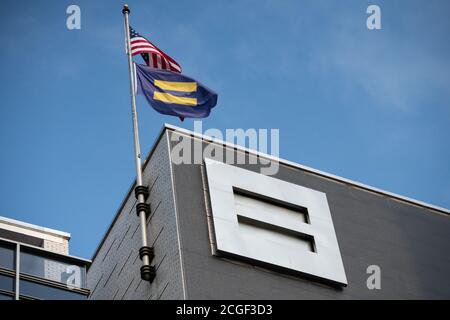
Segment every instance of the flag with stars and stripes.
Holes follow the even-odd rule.
[[[131,53],[133,57],[138,54],[142,54],[141,55],[147,65],[150,67],[158,69],[181,73],[181,67],[176,61],[166,54],[145,38],[138,33],[130,26],[130,31]]]

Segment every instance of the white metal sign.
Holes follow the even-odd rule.
[[[299,272],[343,285],[348,285],[326,195],[321,192],[210,159],[205,158],[214,228],[216,247],[218,253],[222,252]]]

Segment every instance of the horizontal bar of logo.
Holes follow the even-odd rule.
[[[167,93],[159,92],[155,91],[154,94],[153,99],[156,100],[167,103],[177,104],[191,106],[196,106],[197,104],[197,98],[180,97]]]
[[[176,82],[159,80],[155,80],[153,84],[163,90],[175,91],[186,92],[195,92],[197,89],[197,83],[195,82]]]

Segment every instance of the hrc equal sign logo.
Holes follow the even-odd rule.
[[[197,90],[197,82],[174,82],[170,81],[154,80],[154,85],[159,88],[163,90],[184,93],[190,93],[195,94]],[[197,106],[197,98],[187,97],[181,97],[170,93],[164,92],[155,91],[152,99],[167,103],[176,104],[190,106]]]

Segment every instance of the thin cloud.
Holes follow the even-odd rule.
[[[414,111],[422,107],[432,107],[428,103],[432,97],[441,96],[447,101],[450,97],[450,61],[441,57],[438,53],[419,43],[402,42],[390,32],[365,30],[356,34],[351,28],[345,28],[335,33],[328,47],[322,47],[314,54],[311,62],[317,70],[323,74],[324,78],[331,76],[340,78],[349,94],[353,94],[360,89],[366,94],[372,103],[381,107],[392,108],[403,111]]]

